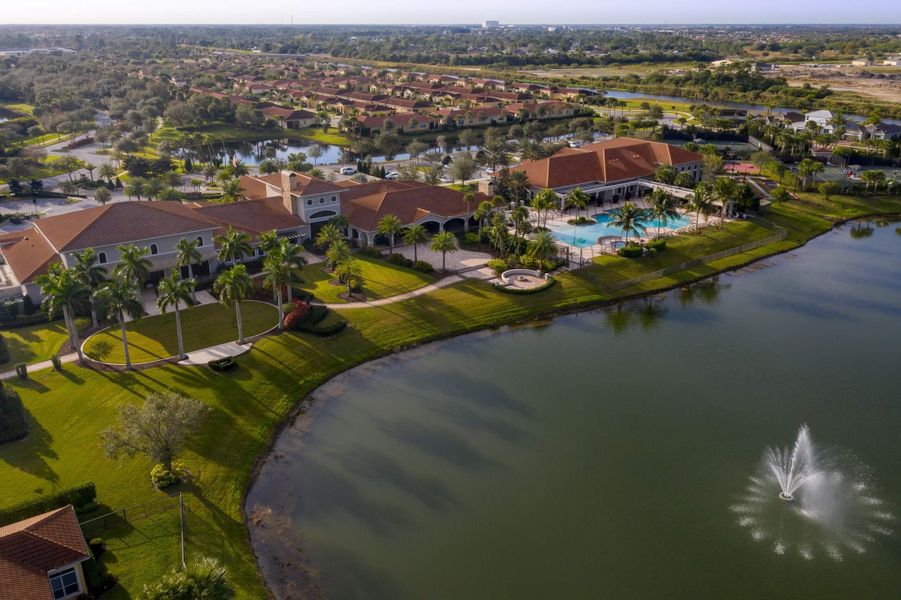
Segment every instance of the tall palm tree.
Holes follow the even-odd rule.
[[[83,360],[73,306],[77,302],[83,300],[89,292],[89,288],[82,278],[73,269],[67,269],[59,263],[55,263],[50,266],[47,274],[42,275],[37,278],[48,316],[52,317],[58,310],[62,310],[69,338],[76,351],[79,361]]]
[[[106,162],[99,166],[98,173],[99,177],[106,179],[109,184],[112,184],[113,180],[117,175],[118,173],[115,167],[109,162]]]
[[[220,302],[224,304],[233,303],[235,309],[238,332],[238,344],[244,344],[243,329],[243,323],[241,313],[240,302],[248,296],[252,289],[252,281],[246,270],[246,266],[242,264],[234,266],[221,272],[214,283],[214,291],[218,294]]]
[[[329,248],[334,244],[344,240],[344,236],[336,223],[329,222],[320,229],[315,239],[316,245],[323,248]]]
[[[287,303],[293,302],[293,284],[300,282],[300,272],[306,263],[301,247],[292,243],[286,238],[279,238],[278,246],[275,251],[286,267],[285,284],[287,292]]]
[[[453,253],[458,250],[456,237],[450,232],[446,231],[442,231],[434,235],[430,247],[433,252],[441,252],[442,256],[442,271],[446,271],[446,255],[448,252]]]
[[[219,260],[224,262],[229,263],[233,266],[244,257],[252,253],[252,248],[250,244],[250,236],[246,232],[234,230],[230,225],[225,234],[215,236],[214,241],[219,247],[218,256]]]
[[[190,306],[196,282],[193,278],[182,279],[179,272],[173,269],[169,276],[161,280],[159,284],[157,305],[163,314],[170,307],[174,308],[177,338],[178,354],[179,358],[185,358],[179,304]]]
[[[377,229],[378,233],[388,238],[389,248],[389,254],[393,254],[393,247],[396,234],[401,231],[403,225],[399,217],[393,214],[387,214],[377,223]]]
[[[529,215],[528,208],[523,205],[517,205],[511,212],[511,218],[514,226],[515,250],[515,254],[518,254],[522,242],[525,236],[527,230],[527,226],[529,222]]]
[[[260,234],[258,242],[258,247],[267,255],[271,254],[271,253],[278,248],[279,240],[276,229]]]
[[[403,238],[403,244],[412,245],[414,252],[414,262],[418,261],[418,245],[426,242],[428,238],[427,232],[424,226],[420,224],[413,224],[404,231]]]
[[[589,200],[589,196],[581,190],[578,186],[567,194],[565,201],[567,207],[572,207],[577,209],[577,214],[587,207]]]
[[[692,195],[688,199],[689,206],[696,213],[695,226],[699,226],[699,218],[702,213],[706,215],[712,210],[712,191],[710,185],[705,182],[701,182],[696,187]]]
[[[480,202],[473,215],[476,219],[478,223],[478,232],[480,243],[481,241],[482,229],[484,221],[494,209],[493,205],[489,201],[485,200],[485,201]]]
[[[539,226],[546,226],[548,215],[551,210],[559,204],[559,198],[553,190],[549,189],[544,189],[534,196],[531,202],[531,206],[538,214],[538,222]],[[542,213],[544,213],[544,218],[542,223]]]
[[[138,247],[132,244],[118,246],[119,258],[119,263],[114,269],[114,275],[123,278],[138,290],[149,275],[152,264],[150,260],[146,258],[150,251],[147,247]]]
[[[326,266],[331,269],[336,268],[338,264],[346,260],[349,255],[350,257],[350,249],[346,242],[341,240],[331,245],[326,253]]]
[[[679,214],[676,208],[676,202],[674,197],[664,189],[655,188],[649,197],[650,209],[650,213],[653,217],[656,223],[657,235],[659,238],[661,226],[666,226],[669,220],[678,218]]]
[[[143,313],[143,307],[138,297],[132,280],[119,273],[105,283],[95,294],[105,307],[108,312],[116,314],[120,327],[125,359],[125,365],[128,370],[132,368],[129,351],[125,321],[125,317],[130,316],[133,320],[141,317]]]
[[[609,227],[619,227],[625,234],[625,240],[628,244],[630,234],[641,235],[646,229],[644,224],[647,219],[647,213],[630,202],[626,202],[625,204],[610,211],[609,213],[610,219],[607,225]]]
[[[272,289],[276,297],[276,303],[278,310],[279,319],[278,328],[282,330],[284,326],[283,293],[283,289],[289,277],[290,269],[287,264],[278,253],[277,249],[276,251],[266,256],[263,262],[263,267],[265,276],[264,281],[264,285]]]
[[[736,196],[737,188],[735,181],[728,177],[720,177],[714,181],[713,188],[713,193],[716,198],[721,204],[720,211],[720,225],[724,227],[727,204]]]
[[[86,286],[91,295],[106,278],[107,271],[104,267],[100,266],[93,248],[88,248],[80,252],[73,252],[76,262],[73,269]],[[99,324],[98,320],[95,300],[92,295],[89,298],[93,328],[97,328]]]

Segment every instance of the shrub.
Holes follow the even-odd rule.
[[[381,258],[382,256],[381,251],[376,248],[371,246],[367,246],[367,247],[360,249],[359,252],[362,255],[374,258]]]
[[[184,465],[177,461],[173,462],[171,470],[166,469],[163,464],[158,464],[153,467],[150,474],[153,485],[160,490],[171,486],[180,481],[186,472]]]
[[[781,186],[774,189],[771,193],[771,199],[774,201],[785,201],[790,200],[791,196],[787,189]]]
[[[567,220],[568,224],[577,226],[582,225],[596,224],[598,222],[593,219],[583,216],[577,216],[579,217]]]
[[[507,262],[502,259],[493,259],[488,261],[487,266],[494,271],[496,275],[500,276],[503,272],[509,269]]]
[[[10,358],[8,347],[5,338],[0,334],[0,364],[8,362]]]
[[[27,424],[24,417],[24,409],[18,394],[15,390],[5,385],[0,384],[0,443],[17,440],[23,438],[28,433]]]
[[[666,249],[667,244],[666,239],[662,238],[658,238],[650,241],[647,245],[648,248],[654,250],[658,251],[662,251]]]
[[[430,273],[434,271],[434,268],[432,264],[426,261],[421,260],[417,260],[413,264],[414,269],[421,272]]]
[[[219,372],[228,372],[237,368],[238,364],[233,358],[229,357],[213,360],[207,363],[208,367],[214,371]]]
[[[295,299],[290,310],[284,318],[284,328],[291,330],[299,329],[309,318],[312,312],[311,305],[307,302],[303,301],[299,299]]]
[[[95,483],[89,482],[84,484],[62,490],[54,494],[37,498],[0,509],[0,526],[15,522],[32,516],[53,510],[71,504],[77,509],[94,501],[96,497]]]
[[[334,313],[334,317],[323,322],[305,325],[303,329],[305,331],[321,337],[327,337],[338,333],[344,330],[347,326],[347,321]]]
[[[406,267],[410,267],[413,265],[413,261],[403,255],[398,253],[394,253],[388,257],[388,261],[394,264]]]
[[[465,246],[478,246],[481,242],[479,234],[476,232],[467,232],[463,235],[462,244]]]
[[[105,542],[102,538],[98,537],[90,540],[88,545],[95,559],[98,559],[105,552],[106,548]]]
[[[95,558],[82,563],[82,567],[84,574],[87,587],[90,594],[84,597],[93,598],[98,598],[111,589],[116,585],[117,579],[107,571],[105,566],[98,561],[98,556],[95,552]]]
[[[637,258],[642,256],[644,250],[642,246],[635,244],[629,244],[617,250],[617,254],[622,257],[631,258]]]

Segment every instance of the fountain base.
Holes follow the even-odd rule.
[[[789,502],[793,501],[794,499],[794,495],[783,492],[779,492],[779,498],[784,501]]]

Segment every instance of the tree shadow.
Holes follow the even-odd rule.
[[[27,409],[23,409],[29,430],[28,434],[25,438],[0,446],[0,451],[5,447],[20,449],[25,447],[28,451],[28,460],[22,463],[18,463],[7,458],[4,452],[0,452],[0,459],[11,467],[30,474],[50,483],[55,490],[59,481],[59,476],[49,463],[58,459],[58,455],[53,448],[53,436],[31,414]]]

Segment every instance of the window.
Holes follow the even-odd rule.
[[[319,200],[320,204],[324,204],[325,203],[325,199],[326,198],[323,197],[319,198]]]
[[[103,264],[107,263],[107,256],[105,252],[100,252],[98,255],[98,263]]]
[[[80,592],[80,587],[77,575],[74,568],[70,568],[50,576],[50,584],[54,599],[61,599]]]
[[[150,251],[151,255],[157,255],[158,253],[158,247],[156,243],[150,245]]]
[[[337,197],[336,196],[332,196],[331,198],[331,202],[333,203],[337,201]]]
[[[308,199],[307,201],[307,205],[311,207],[313,202],[312,199]]]
[[[198,246],[202,246],[204,245],[204,241],[202,236],[198,236],[196,239],[196,242]]]

